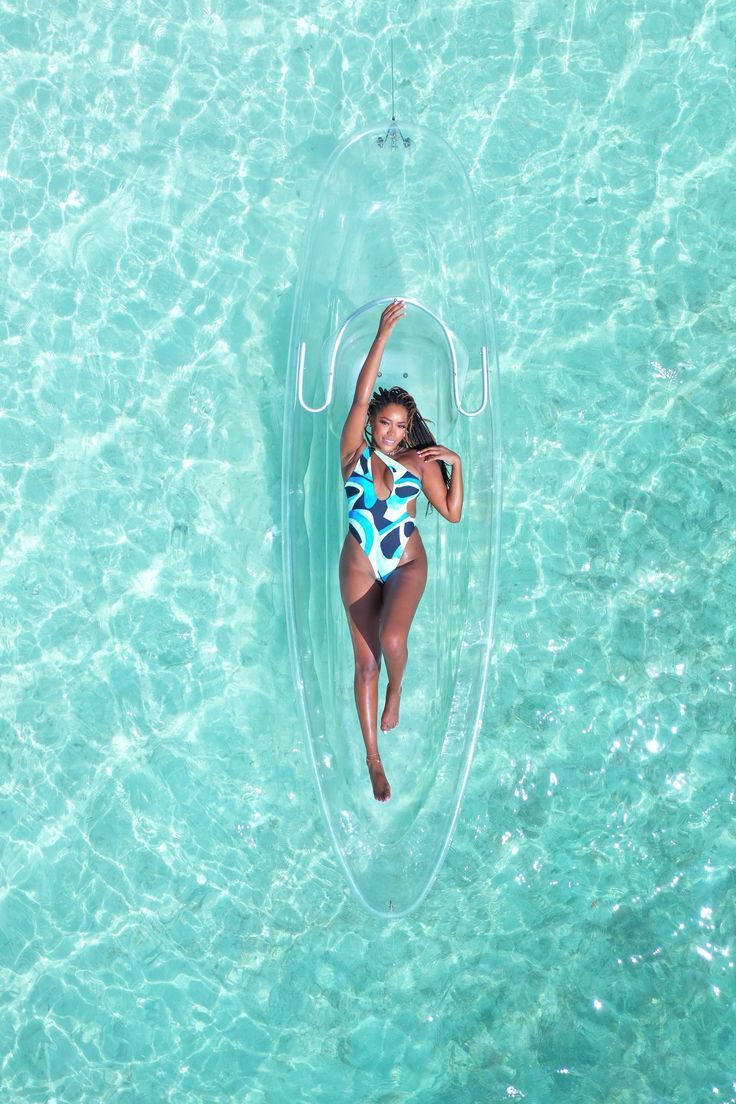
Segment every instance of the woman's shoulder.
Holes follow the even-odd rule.
[[[413,474],[422,479],[425,468],[424,462],[418,452],[417,448],[412,448],[395,455],[395,459]]]

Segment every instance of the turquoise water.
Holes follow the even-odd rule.
[[[733,174],[736,20],[734,3],[538,3],[243,5],[203,4],[25,5],[0,14],[2,172],[1,393],[0,974],[0,1098],[4,1102],[371,1102],[376,1104],[515,1101],[650,1104],[736,1100],[734,621],[736,206]],[[354,903],[327,843],[301,742],[285,638],[280,568],[280,473],[283,382],[298,251],[316,178],[338,138],[363,122],[390,117],[389,40],[395,38],[397,117],[440,128],[465,160],[482,211],[495,286],[502,373],[506,477],[496,649],[489,700],[459,826],[440,877],[417,914],[383,925]]]

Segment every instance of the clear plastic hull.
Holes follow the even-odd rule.
[[[385,917],[407,914],[423,900],[439,870],[455,828],[482,719],[492,640],[498,569],[501,495],[498,372],[490,288],[477,209],[465,170],[445,140],[422,127],[388,127],[367,128],[346,139],[333,153],[317,190],[301,256],[289,347],[283,458],[283,566],[290,651],[307,752],[328,832],[351,888],[367,910]],[[391,801],[382,804],[373,798],[353,695],[353,651],[339,589],[338,560],[347,529],[346,500],[340,468],[339,439],[357,378],[386,304],[398,296],[407,300],[407,312],[389,337],[378,385],[400,384],[412,393],[438,441],[462,455],[465,493],[462,522],[451,525],[435,511],[425,516],[426,498],[417,499],[417,522],[429,559],[428,583],[411,629],[399,727],[379,737],[379,748],[392,789]],[[385,692],[385,663],[379,689],[379,721]]]

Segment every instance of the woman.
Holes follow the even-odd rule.
[[[410,626],[426,584],[428,559],[415,521],[417,497],[422,490],[429,501],[448,521],[459,522],[462,513],[463,487],[460,456],[435,442],[412,397],[401,388],[373,391],[385,347],[395,323],[406,314],[403,300],[396,300],[383,311],[377,333],[357,380],[353,402],[343,427],[340,445],[342,473],[347,496],[349,529],[341,552],[339,571],[341,593],[348,620],[355,654],[354,693],[374,796],[379,801],[389,800],[391,792],[377,747],[377,700],[381,655],[386,659],[388,682],[380,730],[387,732],[398,724],[402,680],[408,656],[407,642]]]

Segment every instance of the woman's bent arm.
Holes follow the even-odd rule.
[[[456,462],[452,463],[450,484],[447,494],[446,504],[448,513],[447,514],[448,519],[452,522],[459,522],[462,514],[463,498],[463,482],[461,461],[458,457]]]
[[[459,522],[462,516],[463,498],[464,494],[461,459],[458,454],[442,445],[436,444],[420,447],[416,453],[422,464],[422,489],[431,503],[448,521]],[[450,486],[446,487],[438,464],[432,462],[440,460],[451,465]]]

